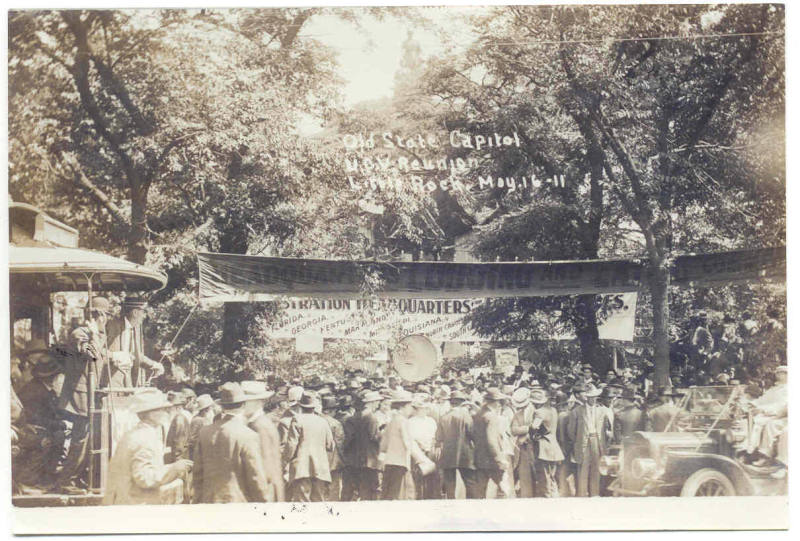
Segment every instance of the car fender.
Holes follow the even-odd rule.
[[[671,483],[682,484],[692,474],[702,468],[714,468],[725,474],[733,483],[736,489],[737,495],[754,495],[754,488],[747,474],[739,463],[728,457],[720,455],[685,452],[673,452],[668,455],[663,476]]]

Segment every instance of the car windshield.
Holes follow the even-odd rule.
[[[700,430],[709,428],[717,423],[719,417],[729,417],[732,413],[732,407],[725,408],[728,402],[735,400],[734,392],[739,388],[735,386],[717,386],[713,387],[696,387],[690,388],[680,402],[682,411],[679,415],[678,424],[681,430]]]

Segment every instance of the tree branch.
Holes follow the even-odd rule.
[[[101,77],[102,81],[108,86],[111,91],[118,99],[130,116],[139,135],[146,136],[152,134],[155,129],[153,123],[147,120],[139,109],[134,103],[126,87],[114,74],[111,68],[96,55],[92,55],[91,59]]]

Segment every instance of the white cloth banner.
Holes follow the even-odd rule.
[[[478,336],[464,320],[466,316],[483,303],[482,299],[447,300],[413,299],[350,300],[346,299],[288,299],[280,302],[282,309],[270,332],[272,338],[295,338],[305,335],[316,335],[326,338],[368,340],[389,340],[394,337],[421,333],[436,342],[467,342],[488,341],[492,340]],[[606,301],[615,308],[599,327],[600,339],[632,341],[634,331],[637,293],[608,295]],[[567,340],[575,338],[570,333],[549,337],[555,340]]]

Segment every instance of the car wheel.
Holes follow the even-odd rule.
[[[707,468],[696,471],[685,482],[681,491],[681,497],[703,497],[736,496],[736,491],[734,485],[728,477],[718,470],[711,468]]]

